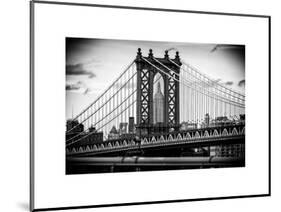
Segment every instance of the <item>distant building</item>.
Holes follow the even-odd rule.
[[[232,144],[230,145],[224,145],[218,146],[216,147],[214,152],[215,156],[220,157],[244,157],[245,155],[245,145],[243,144]]]
[[[219,116],[212,120],[209,119],[209,125],[207,126],[211,127],[215,127],[226,126],[233,124],[233,121],[227,118],[229,117],[226,116]]]
[[[129,124],[125,122],[121,122],[119,125],[119,133],[120,135],[125,134],[128,132],[127,129],[128,125]]]
[[[197,123],[182,122],[180,125],[180,130],[184,130],[195,129],[197,128]]]
[[[204,119],[205,120],[200,123],[202,124],[199,124],[200,128],[205,128],[213,126],[210,122],[210,117],[208,113],[206,113]]]
[[[215,118],[215,121],[218,122],[226,122],[230,119],[227,118],[227,116],[219,116]]]
[[[119,139],[119,134],[115,126],[113,126],[108,135],[108,140]]]
[[[92,145],[94,144],[103,142],[103,132],[102,132],[93,131],[89,132],[83,135],[82,139],[76,143],[78,147],[79,146],[83,146]]]
[[[239,117],[241,121],[245,121],[245,114],[240,114]]]
[[[90,146],[97,143],[103,142],[103,132],[97,132],[97,130],[92,126],[87,130],[89,131],[84,131],[84,126],[76,120],[68,120],[67,123],[66,142],[67,143],[71,143],[70,147],[83,147]]]
[[[205,127],[208,127],[210,123],[210,117],[208,113],[205,115],[205,121],[204,119]]]
[[[66,124],[67,130],[66,129],[67,132],[76,133],[83,132],[84,130],[84,126],[83,124],[78,122],[78,120],[74,120],[70,119],[69,121],[68,119]]]
[[[119,136],[119,138],[124,139],[135,139],[136,135],[135,133],[125,133],[127,134],[123,134]]]
[[[153,119],[154,123],[160,123],[164,122],[164,96],[162,92],[161,93],[160,82],[158,82],[157,86],[157,90],[154,96],[153,101]]]
[[[129,117],[129,133],[134,133],[135,131],[135,127],[134,124],[135,126],[134,121],[134,117]]]
[[[74,120],[70,119],[71,120],[67,120],[66,127],[66,142],[70,141],[71,138],[76,137],[81,134],[82,135],[84,130],[84,126],[83,124],[78,122],[78,120]]]
[[[92,127],[89,127],[89,132],[97,132],[96,128],[94,126],[90,126]]]

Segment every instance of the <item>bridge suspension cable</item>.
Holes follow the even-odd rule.
[[[184,62],[182,66],[169,59],[175,65],[182,70],[179,74],[155,58],[152,59],[167,71],[154,64],[144,57],[141,57],[144,61],[173,81],[179,82],[181,99],[180,101],[181,115],[181,120],[193,123],[197,123],[203,120],[206,114],[210,114],[215,119],[220,116],[228,116],[238,120],[237,115],[243,114],[245,107],[245,96],[222,85],[203,74],[188,64]],[[111,127],[120,125],[128,123],[129,117],[136,117],[136,96],[137,72],[134,60],[109,87],[92,103],[87,107],[71,121],[75,124],[68,127],[66,134],[76,134],[66,140],[66,146],[69,146],[81,140],[86,139],[94,133],[99,131],[104,133],[104,137],[108,140],[108,134]],[[152,83],[157,83],[161,77],[160,74],[157,79]],[[95,130],[91,129],[94,125]]]
[[[130,64],[112,84],[94,101],[74,118],[72,121],[78,121],[78,123],[66,131],[69,133],[76,129],[79,126],[87,121],[91,118],[92,118],[91,123],[93,123],[93,119],[97,119],[100,114],[97,113],[103,110],[101,109],[104,109],[106,105],[109,105],[114,97],[118,95],[118,92],[126,86],[128,86],[128,84],[129,80],[126,83],[122,84],[122,77],[124,78],[126,74],[127,73],[131,71],[135,71],[135,66],[134,62],[131,62]],[[132,72],[130,78],[129,77],[130,81],[136,74],[136,72]],[[88,123],[87,124],[87,128],[90,127]],[[97,117],[92,117],[96,114]],[[119,89],[114,89],[117,87]]]
[[[135,65],[133,73],[125,78],[120,87],[111,97],[110,99],[106,99],[104,103],[98,106],[97,110],[93,111],[79,124],[84,123],[92,117],[99,110],[105,107],[107,103],[113,100],[116,104],[104,113],[103,113],[101,118],[94,123],[96,127],[96,131],[101,131],[105,133],[105,138],[107,139],[108,132],[110,127],[112,127],[115,123],[115,126],[125,121],[127,121],[128,117],[133,116],[131,117],[136,117],[135,111],[136,103],[136,74]],[[88,127],[81,132],[70,138],[66,142],[66,146],[69,146],[88,137],[92,135],[95,131],[90,132]],[[158,76],[154,83],[155,84],[160,80],[161,76]],[[123,73],[124,77],[127,74]],[[67,131],[70,132],[71,130]]]
[[[244,105],[238,102],[236,102],[232,100],[227,99],[223,96],[219,96],[219,94],[210,91],[209,86],[209,84],[207,88],[209,88],[207,90],[205,84],[199,83],[195,81],[191,83],[188,79],[189,78],[183,78],[182,74],[179,80],[175,76],[179,76],[179,75],[156,59],[154,57],[153,59],[172,73],[174,75],[171,75],[167,73],[147,60],[148,59],[143,58],[145,61],[162,73],[180,83],[180,85],[184,85],[195,92],[190,94],[191,98],[195,101],[195,105],[201,109],[203,108],[204,113],[203,113],[191,103],[192,104],[188,106],[194,108],[189,108],[192,112],[193,117],[193,121],[199,122],[198,121],[203,119],[208,110],[210,114],[210,112],[211,102],[210,104],[210,99],[212,99],[213,103],[212,107],[216,110],[213,117],[217,117],[219,113],[219,111],[222,111],[222,105],[223,103],[225,108],[228,103],[228,105],[233,107],[237,107],[243,110],[244,109]],[[198,93],[203,95],[205,96],[198,96]],[[207,101],[206,97],[210,98]],[[192,84],[186,84],[186,82],[190,83]],[[202,102],[199,104],[200,100]],[[200,117],[202,118],[197,118]]]
[[[182,64],[185,66],[189,67],[198,74],[202,76],[207,79],[211,80],[212,81],[219,86],[236,94],[241,96],[245,98],[245,95],[239,92],[234,90],[235,89],[231,89],[227,87],[222,84],[219,83],[214,80],[210,79],[212,78],[210,77],[205,74],[201,72],[196,68],[190,64],[185,62],[184,60],[181,60]],[[169,59],[170,61],[176,65],[179,65],[177,64],[173,61]],[[183,68],[181,69],[185,71],[185,69]]]
[[[222,103],[222,105],[216,103],[216,114],[212,116],[216,116],[218,113],[220,109],[225,117],[226,113],[234,114],[229,116],[234,120],[238,120],[241,119],[236,116],[239,114],[245,114],[245,95],[227,87],[218,82],[214,80],[213,80],[205,74],[202,73],[192,66],[182,60],[181,61],[183,65],[181,66],[169,59],[173,64],[179,67],[180,67],[183,72],[180,73],[184,75],[186,72],[188,77],[194,78],[194,77],[199,80],[203,80],[203,84],[208,90],[211,89],[215,92],[217,91],[219,94],[225,96],[225,98],[229,98],[233,101],[242,105],[242,107],[231,104],[226,103]],[[211,109],[212,112],[214,107],[213,104],[212,106],[213,100],[207,100],[207,102],[205,98],[205,104],[207,104]]]
[[[205,95],[209,95],[213,94],[214,95],[218,98],[219,98],[223,99],[220,101],[228,101],[234,103],[232,104],[237,104],[237,106],[239,106],[243,107],[242,103],[240,106],[239,103],[233,101],[225,98],[225,97],[220,96],[217,94],[213,92],[208,91],[208,94],[203,94]],[[169,71],[173,73],[179,77],[180,75],[173,70],[172,70],[159,61],[155,58],[153,58],[154,60],[165,68],[169,70]],[[187,78],[182,78],[182,80],[186,81],[188,83],[194,83],[192,82]],[[195,84],[202,88],[204,88],[204,85],[203,87],[201,82],[196,83],[195,81]],[[198,92],[202,93],[202,91],[198,90]],[[187,86],[191,88],[191,86],[187,85],[185,86]],[[176,78],[175,80],[177,80]]]
[[[211,78],[200,72],[195,68],[189,64],[188,64],[183,61],[182,60],[183,68],[181,65],[181,70],[190,74],[192,74],[192,76],[202,81],[220,92],[224,93],[234,98],[241,100],[241,101],[245,101],[245,95],[224,86],[220,83],[216,81],[211,79]],[[169,59],[172,63],[179,67],[179,65],[173,61]],[[189,73],[188,70],[194,71],[196,74]],[[223,89],[221,89],[217,88],[219,87]],[[229,91],[229,93],[225,92],[228,91]],[[202,77],[203,79],[200,78]],[[187,68],[184,68],[185,67]],[[197,76],[198,75],[200,76]]]
[[[172,76],[161,69],[153,64],[147,60],[148,59],[143,58],[145,61],[158,70],[162,73],[171,78],[180,83],[182,83],[186,86],[192,89],[197,89],[192,87],[191,86],[186,84],[183,82],[182,82],[174,77],[175,76]],[[172,70],[171,69],[169,70],[175,74],[175,75],[180,76]],[[217,94],[213,93],[213,94],[219,98],[223,98],[217,95]],[[198,90],[195,90],[198,92],[203,94],[202,91]],[[232,102],[235,104],[236,104],[236,102]],[[164,66],[166,65],[161,64]],[[199,83],[198,85],[200,86]],[[225,100],[228,101],[230,100]],[[154,60],[156,60],[155,58]],[[207,95],[206,93],[205,95]]]
[[[103,124],[107,120],[103,118],[108,113],[115,108],[121,107],[124,105],[120,105],[120,97],[123,100],[127,98],[123,98],[125,95],[128,96],[128,92],[133,90],[136,84],[136,73],[135,64],[133,61],[121,74],[99,97],[77,116],[70,122],[75,123],[68,127],[66,134],[77,134],[66,141],[67,143],[75,138],[80,137],[83,133],[87,132],[93,125],[96,129]],[[79,127],[83,126],[83,130],[79,129]],[[132,114],[134,109],[133,108],[131,112]],[[107,119],[111,118],[107,116]],[[76,133],[78,130],[80,133]]]

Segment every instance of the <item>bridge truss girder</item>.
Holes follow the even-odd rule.
[[[176,73],[172,73],[171,71],[160,65],[155,61],[151,49],[148,56],[143,60],[140,49],[135,60],[137,72],[137,107],[137,127],[139,132],[146,134],[150,134],[154,127],[153,122],[153,88],[155,75],[158,73],[160,74],[164,81],[164,124],[167,132],[171,128],[178,129],[179,127],[180,116],[179,111],[180,111],[179,104],[179,82],[174,79],[175,78],[179,80],[180,66],[181,65],[179,57],[177,52],[176,58],[172,60],[174,63],[171,62],[167,53],[164,58],[155,58]],[[167,74],[162,73],[156,68],[154,66],[158,67],[160,69]],[[145,61],[147,60],[153,64],[153,66]],[[178,66],[174,64],[175,62]],[[174,74],[177,73],[178,75]]]

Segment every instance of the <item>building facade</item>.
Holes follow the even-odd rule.
[[[157,90],[154,96],[153,101],[153,113],[154,117],[153,119],[155,124],[158,123],[163,123],[164,121],[164,96],[162,92],[161,91],[160,82],[158,82],[157,86]]]
[[[118,132],[115,126],[113,126],[108,135],[108,140],[120,139],[118,138],[120,137]]]
[[[135,124],[134,117],[129,117],[129,133],[134,133],[135,131]]]

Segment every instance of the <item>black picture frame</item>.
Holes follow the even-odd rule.
[[[29,108],[30,118],[30,183],[30,211],[51,211],[56,210],[79,209],[95,208],[106,207],[127,206],[134,205],[153,204],[170,203],[185,202],[196,201],[217,200],[230,199],[249,198],[258,197],[267,197],[271,196],[271,16],[267,15],[248,14],[238,13],[217,12],[205,11],[184,10],[174,9],[158,8],[136,7],[131,6],[111,5],[106,5],[83,3],[58,2],[48,1],[39,1],[33,0],[29,2],[30,4],[30,74],[30,104]],[[139,10],[160,11],[167,12],[190,13],[213,15],[231,16],[246,17],[252,17],[266,19],[268,22],[268,73],[269,80],[268,83],[268,123],[269,121],[268,130],[269,131],[268,138],[268,184],[268,192],[260,194],[253,194],[237,196],[222,196],[206,198],[182,199],[165,200],[159,201],[136,202],[120,203],[114,204],[88,205],[81,205],[66,207],[40,208],[34,208],[34,144],[34,97],[34,57],[35,59],[34,50],[34,7],[35,4],[48,4],[59,5],[72,6],[91,7],[112,8],[132,10]]]

